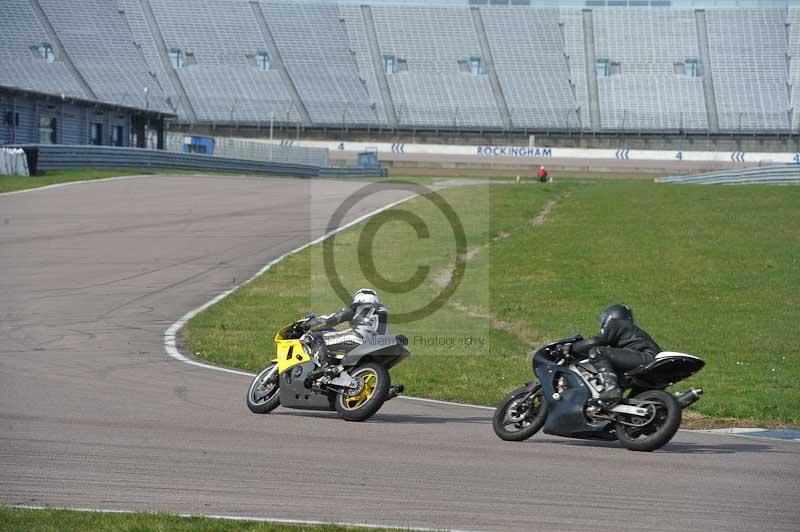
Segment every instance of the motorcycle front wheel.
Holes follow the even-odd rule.
[[[638,416],[626,414],[619,415],[615,424],[615,428],[617,436],[622,445],[629,450],[650,452],[658,449],[670,441],[680,426],[682,415],[681,407],[674,397],[668,393],[661,390],[649,390],[631,398],[649,410],[650,419],[648,423]]]
[[[370,362],[347,372],[360,383],[361,389],[354,395],[337,394],[334,401],[336,410],[346,421],[363,421],[369,418],[379,410],[385,401],[390,388],[390,376],[387,369],[380,363]]]
[[[265,414],[270,412],[280,405],[279,388],[279,377],[276,364],[270,364],[257,375],[252,382],[248,390],[247,397],[247,406],[251,412],[259,414]]]
[[[495,411],[493,418],[493,429],[498,437],[506,441],[523,441],[531,437],[544,426],[547,415],[547,411],[542,390],[540,387],[532,391],[526,386],[515,389],[509,393]]]

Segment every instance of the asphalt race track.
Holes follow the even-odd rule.
[[[538,436],[523,444],[500,442],[491,431],[489,410],[396,399],[368,423],[346,423],[333,413],[309,413],[279,409],[267,416],[250,415],[243,400],[250,378],[187,365],[164,354],[163,332],[182,315],[247,278],[271,260],[322,234],[333,209],[359,185],[355,183],[184,176],[139,178],[84,184],[0,197],[0,504],[172,512],[476,530],[640,530],[797,531],[800,520],[800,447],[797,443],[682,432],[659,453],[632,453],[617,445]],[[353,217],[405,196],[400,192],[363,201]]]

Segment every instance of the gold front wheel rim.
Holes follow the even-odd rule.
[[[372,397],[377,386],[377,374],[372,371],[368,371],[363,375],[364,387],[362,391],[358,395],[351,397],[345,397],[343,401],[345,408],[349,410],[358,409]]]

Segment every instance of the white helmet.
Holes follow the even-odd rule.
[[[378,304],[379,300],[377,294],[374,290],[366,288],[362,288],[353,293],[353,304]]]

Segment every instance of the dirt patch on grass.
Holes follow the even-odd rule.
[[[543,225],[552,210],[563,197],[556,198],[549,201],[546,204],[533,220],[531,222],[533,226],[539,226]]]
[[[541,333],[532,329],[523,323],[513,323],[499,319],[492,313],[486,309],[470,307],[452,298],[448,303],[449,306],[471,317],[476,318],[490,320],[492,328],[505,331],[523,342],[534,345],[543,341]],[[492,237],[489,241],[469,249],[466,253],[459,256],[460,261],[467,262],[474,258],[477,254],[494,242],[512,237],[511,233],[503,231]],[[538,226],[543,224],[552,210],[567,195],[560,195],[559,197],[549,200],[531,221],[531,225]],[[447,286],[451,280],[456,264],[452,263],[435,274],[433,278],[434,283],[441,288]]]

